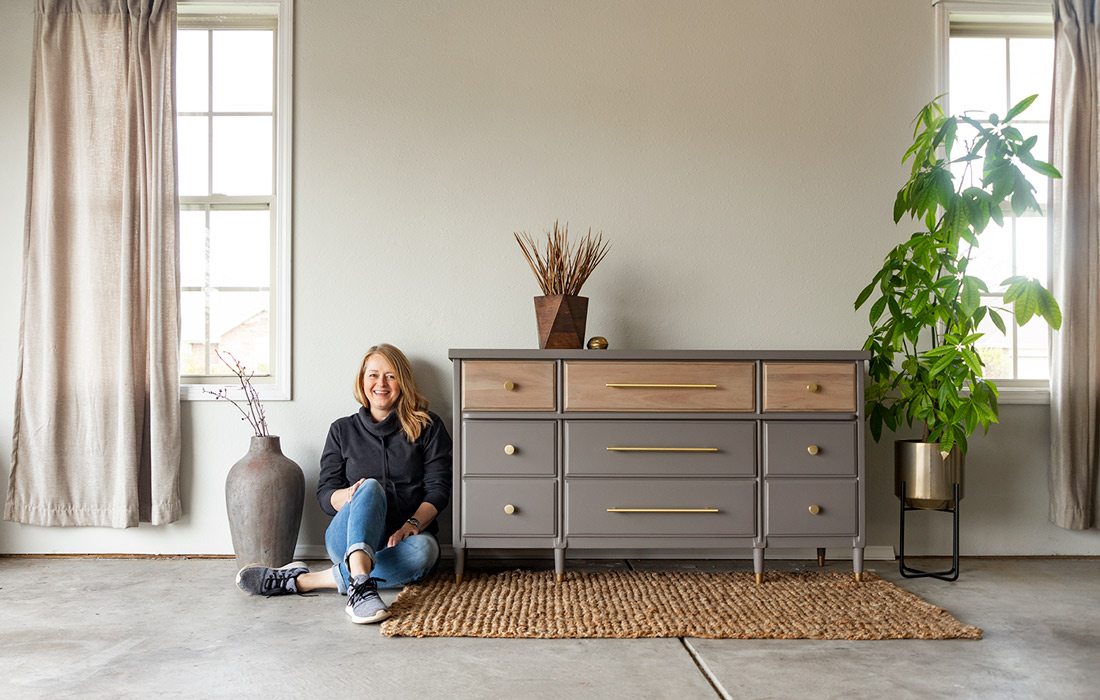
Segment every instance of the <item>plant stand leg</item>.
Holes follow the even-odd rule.
[[[957,581],[960,572],[959,561],[959,518],[960,484],[956,483],[953,487],[953,501],[951,507],[937,510],[953,513],[952,567],[946,571],[931,572],[915,569],[906,565],[905,560],[905,527],[906,511],[917,509],[906,506],[906,483],[902,480],[901,487],[900,540],[899,545],[899,572],[903,577],[910,578],[930,577],[946,581]]]

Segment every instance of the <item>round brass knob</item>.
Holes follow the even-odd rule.
[[[511,504],[506,504],[503,509],[505,514],[510,515],[515,514],[516,510],[515,506]]]
[[[820,388],[818,384],[814,383],[811,383],[806,386],[806,390],[810,393],[815,393],[819,392]]]
[[[515,391],[515,383],[511,380],[503,382],[503,388],[507,391]]]
[[[817,455],[820,451],[819,446],[812,444],[807,447],[808,454],[813,455]]]
[[[516,448],[513,444],[508,444],[504,446],[504,453],[508,455],[512,455],[516,452]]]
[[[817,515],[821,512],[821,508],[815,504],[811,504],[808,508],[809,513],[813,515]]]

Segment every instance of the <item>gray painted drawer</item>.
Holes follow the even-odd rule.
[[[515,475],[554,476],[556,472],[556,423],[552,421],[463,421],[463,469],[465,475]]]
[[[549,536],[556,534],[555,521],[557,494],[557,481],[553,479],[500,478],[496,479],[472,479],[463,481],[463,533],[472,536],[530,536],[534,535]],[[514,510],[511,514],[506,511],[508,505]]]
[[[565,421],[565,473],[569,475],[584,475],[753,476],[756,472],[756,428],[754,422],[714,421],[573,421]]]
[[[765,481],[765,535],[856,535],[858,526],[857,519],[858,492],[856,479],[773,479]],[[815,505],[819,511],[815,514],[810,511]]]
[[[782,475],[831,476],[855,476],[857,471],[856,450],[856,424],[852,422],[797,422],[769,421],[764,423],[764,473],[768,476]]]
[[[584,479],[566,480],[566,535],[664,536],[671,535],[754,536],[756,532],[756,486],[754,480],[685,479]],[[687,509],[716,509],[718,512],[674,512]],[[639,509],[651,512],[609,512],[609,509]]]

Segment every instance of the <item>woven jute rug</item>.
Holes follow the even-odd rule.
[[[518,570],[495,574],[472,573],[457,585],[450,573],[439,573],[422,583],[405,587],[391,607],[392,617],[381,625],[385,636],[531,638],[612,638],[681,637],[757,639],[831,639],[854,640],[910,639],[981,639],[982,630],[959,622],[951,614],[868,572],[860,584],[847,572],[768,572],[764,584],[757,586],[751,573],[621,571],[567,572],[559,585],[551,573]]]

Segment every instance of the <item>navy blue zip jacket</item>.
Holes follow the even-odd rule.
[[[332,422],[321,458],[317,497],[322,510],[330,516],[337,514],[330,501],[333,491],[350,486],[361,478],[374,478],[381,483],[387,496],[386,535],[392,534],[410,517],[423,502],[431,503],[441,513],[448,504],[451,494],[452,472],[452,439],[437,414],[429,412],[430,424],[424,428],[415,443],[410,442],[402,431],[395,410],[381,423],[373,422],[368,409],[363,406],[356,414]],[[424,529],[434,534],[439,531],[435,520]]]

